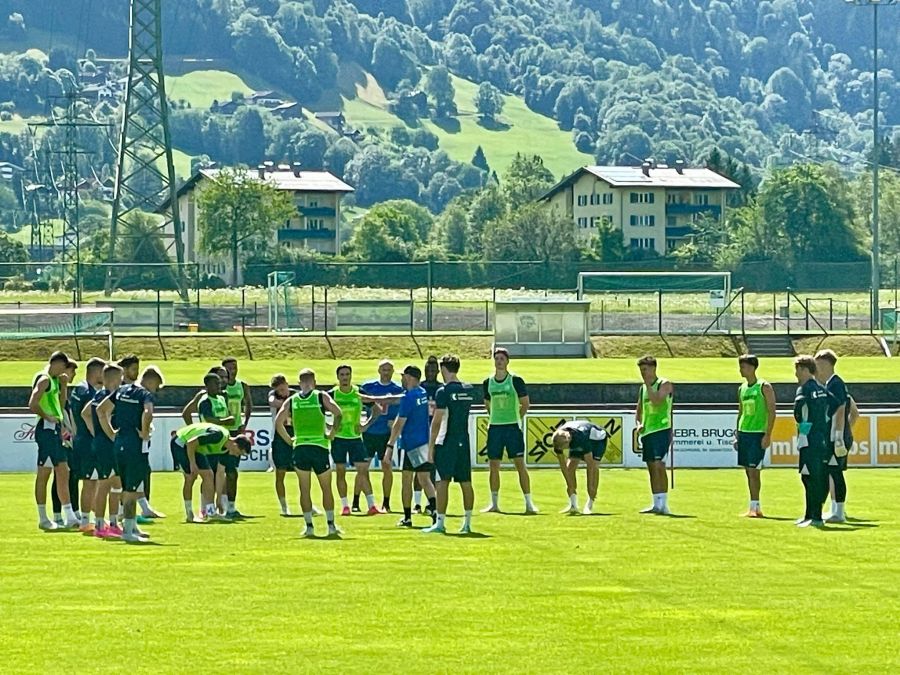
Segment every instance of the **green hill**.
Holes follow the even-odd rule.
[[[453,160],[469,162],[478,146],[482,146],[490,166],[501,175],[517,153],[524,150],[542,155],[546,166],[558,177],[592,161],[591,155],[579,152],[574,146],[569,132],[561,131],[554,120],[530,110],[520,98],[504,94],[504,109],[496,124],[489,128],[481,123],[475,111],[474,100],[478,84],[452,75],[456,103],[459,111],[458,117],[440,121],[424,120],[419,124],[438,136],[440,149],[444,149]],[[365,129],[371,127],[383,130],[407,124],[388,110],[388,101],[385,92],[372,75],[356,66],[344,66],[341,73],[341,98],[345,115],[353,126]]]
[[[167,93],[169,98],[176,101],[183,100],[188,102],[193,108],[209,108],[214,101],[229,101],[233,92],[239,92],[246,95],[252,93],[251,87],[247,85],[241,77],[233,73],[221,70],[197,70],[181,75],[166,76]]]

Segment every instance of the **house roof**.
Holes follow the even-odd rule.
[[[560,191],[572,185],[586,173],[590,174],[614,187],[643,187],[647,188],[658,187],[673,189],[739,189],[740,185],[721,175],[707,168],[684,168],[680,172],[673,167],[658,167],[649,170],[649,175],[645,175],[640,166],[584,166],[561,181],[540,198],[541,201],[547,200]]]
[[[329,172],[325,171],[301,171],[296,176],[291,169],[280,169],[274,168],[266,171],[265,180],[274,184],[277,189],[299,192],[333,192],[346,193],[355,192],[354,188]],[[220,169],[201,169],[179,188],[177,193],[178,197],[194,189],[198,182],[204,178],[214,180]],[[252,180],[259,180],[259,175],[257,169],[247,170],[247,177]]]

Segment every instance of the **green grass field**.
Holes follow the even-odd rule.
[[[243,474],[238,507],[257,518],[234,524],[183,525],[179,475],[155,475],[151,500],[170,517],[145,527],[154,545],[128,545],[67,532],[43,533],[36,528],[31,475],[0,475],[0,535],[2,670],[10,672],[120,672],[124,652],[131,672],[356,672],[790,672],[897,672],[900,656],[893,639],[900,610],[900,571],[893,561],[897,541],[896,470],[854,471],[850,476],[849,525],[799,530],[791,524],[802,508],[802,491],[796,472],[772,470],[764,475],[763,504],[768,520],[747,520],[736,517],[746,506],[743,476],[734,470],[680,472],[669,503],[679,518],[637,515],[650,500],[643,471],[603,471],[595,517],[557,515],[566,498],[556,471],[533,472],[533,490],[541,515],[521,518],[521,497],[513,474],[504,474],[500,505],[512,514],[475,515],[473,537],[427,535],[394,527],[397,515],[338,518],[342,539],[299,539],[301,520],[279,518],[270,474]],[[448,529],[457,530],[462,507],[453,488]],[[475,475],[476,508],[486,503],[486,474]],[[289,500],[296,512],[296,484],[290,483]]]
[[[538,359],[516,360],[510,368],[528,382],[537,383],[636,383],[640,382],[634,358],[617,359],[569,360]],[[659,373],[677,383],[691,383],[740,382],[736,358],[669,359],[660,358]],[[330,359],[240,361],[240,377],[252,385],[266,385],[273,374],[280,372],[293,379],[301,367],[310,367],[317,371],[319,384],[333,383],[335,366],[345,361]],[[900,379],[900,361],[881,358],[845,357],[840,360],[839,370],[847,382],[893,382]],[[215,359],[186,361],[153,359],[145,357],[144,362],[159,365],[169,385],[197,385]],[[43,367],[45,363],[34,361],[0,362],[0,381],[5,386],[29,386],[34,373]],[[760,376],[772,382],[794,382],[793,358],[764,358],[760,370]],[[477,382],[493,373],[493,363],[491,359],[465,360],[460,374],[463,379]],[[376,376],[378,359],[349,359],[357,382]],[[395,358],[397,373],[408,363],[421,363],[423,358]]]

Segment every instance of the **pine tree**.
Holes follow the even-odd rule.
[[[477,168],[485,172],[490,172],[490,168],[483,150],[482,146],[478,145],[471,161],[471,164]]]

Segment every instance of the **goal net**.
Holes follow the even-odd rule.
[[[268,320],[269,331],[304,331],[309,329],[305,324],[299,310],[298,290],[294,284],[295,276],[293,272],[277,271],[268,274],[267,281]]]
[[[728,308],[732,295],[731,272],[582,272],[577,275],[577,299],[591,301],[591,332],[596,333],[630,333],[645,334],[725,332],[731,329],[734,318]]]
[[[81,351],[79,341],[90,340],[92,349],[100,348],[95,343],[103,344],[110,358],[114,358],[114,309],[102,307],[82,308],[40,308],[32,306],[13,309],[0,309],[0,340],[56,339],[60,342],[74,341],[77,351]]]

